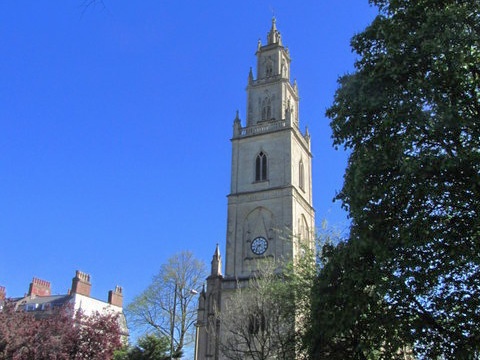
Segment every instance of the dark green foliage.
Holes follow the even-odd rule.
[[[351,151],[343,188],[337,197],[349,212],[352,223],[349,242],[326,252],[327,264],[318,280],[317,321],[312,332],[316,358],[340,345],[352,357],[363,358],[388,357],[407,344],[418,355],[434,358],[467,358],[478,352],[480,347],[480,114],[480,2],[476,0],[390,0],[371,0],[380,10],[379,14],[366,30],[352,38],[352,46],[358,57],[355,73],[341,77],[334,102],[326,115],[331,118],[335,146],[343,145]]]
[[[114,360],[166,360],[170,359],[169,353],[170,345],[170,340],[166,337],[160,337],[148,334],[138,339],[136,346],[126,348],[115,353]],[[181,358],[182,354],[180,353],[173,356],[174,359]]]

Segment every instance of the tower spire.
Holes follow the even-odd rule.
[[[273,44],[277,44],[281,46],[282,45],[281,40],[281,36],[279,31],[277,30],[276,25],[276,18],[274,17],[272,17],[272,26],[270,31],[267,36],[268,45]]]

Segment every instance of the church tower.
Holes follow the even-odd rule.
[[[251,68],[248,76],[246,120],[243,125],[238,113],[233,124],[231,176],[231,184],[228,205],[225,264],[225,274],[220,270],[221,258],[218,245],[213,257],[211,274],[207,280],[207,287],[200,296],[197,330],[196,359],[221,359],[213,333],[221,332],[221,325],[214,321],[214,309],[222,309],[222,299],[242,283],[246,284],[257,268],[261,259],[272,258],[292,262],[301,253],[300,242],[313,247],[314,211],[312,203],[312,176],[310,142],[308,130],[302,133],[299,126],[299,98],[297,84],[290,81],[290,57],[288,48],[284,47],[274,18],[264,46],[259,39],[256,54],[257,58],[256,79]]]
[[[235,118],[232,145],[231,189],[228,198],[228,210],[225,278],[238,278],[249,277],[256,267],[258,260],[268,256],[278,259],[293,260],[298,254],[298,240],[313,241],[314,215],[312,199],[310,136],[306,133],[302,134],[299,127],[299,97],[296,82],[290,83],[290,57],[288,49],[283,46],[281,36],[273,19],[271,28],[267,36],[267,44],[263,45],[259,41],[257,51],[257,76],[255,80],[251,69],[248,80],[246,126],[242,127],[239,117]]]

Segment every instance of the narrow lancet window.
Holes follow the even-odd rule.
[[[263,121],[272,119],[271,102],[270,98],[267,97],[263,100],[262,105],[262,119]]]
[[[267,64],[266,71],[266,77],[271,77],[273,73],[273,68],[272,64]]]
[[[257,156],[256,161],[255,174],[255,181],[263,181],[267,180],[267,156],[262,152],[260,152]]]
[[[300,160],[299,167],[299,186],[303,191],[304,189],[304,180],[305,182],[304,175],[304,167],[303,160]]]
[[[267,78],[272,76],[273,74],[273,60],[269,57],[266,62],[265,74]]]

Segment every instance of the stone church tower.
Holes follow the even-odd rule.
[[[200,295],[197,326],[196,359],[222,359],[213,333],[221,333],[221,324],[212,320],[215,309],[222,309],[222,297],[234,290],[240,282],[246,284],[258,265],[258,261],[267,257],[289,261],[295,259],[299,254],[298,238],[313,244],[314,212],[312,204],[312,175],[309,131],[302,134],[299,127],[299,96],[296,82],[290,83],[290,57],[288,49],[284,46],[274,18],[264,46],[259,39],[256,54],[257,58],[256,79],[251,68],[248,78],[247,95],[247,113],[244,127],[238,113],[233,123],[231,189],[228,198],[228,212],[226,242],[225,273],[222,275],[222,259],[217,245],[212,261],[211,273],[207,280],[207,287]]]

